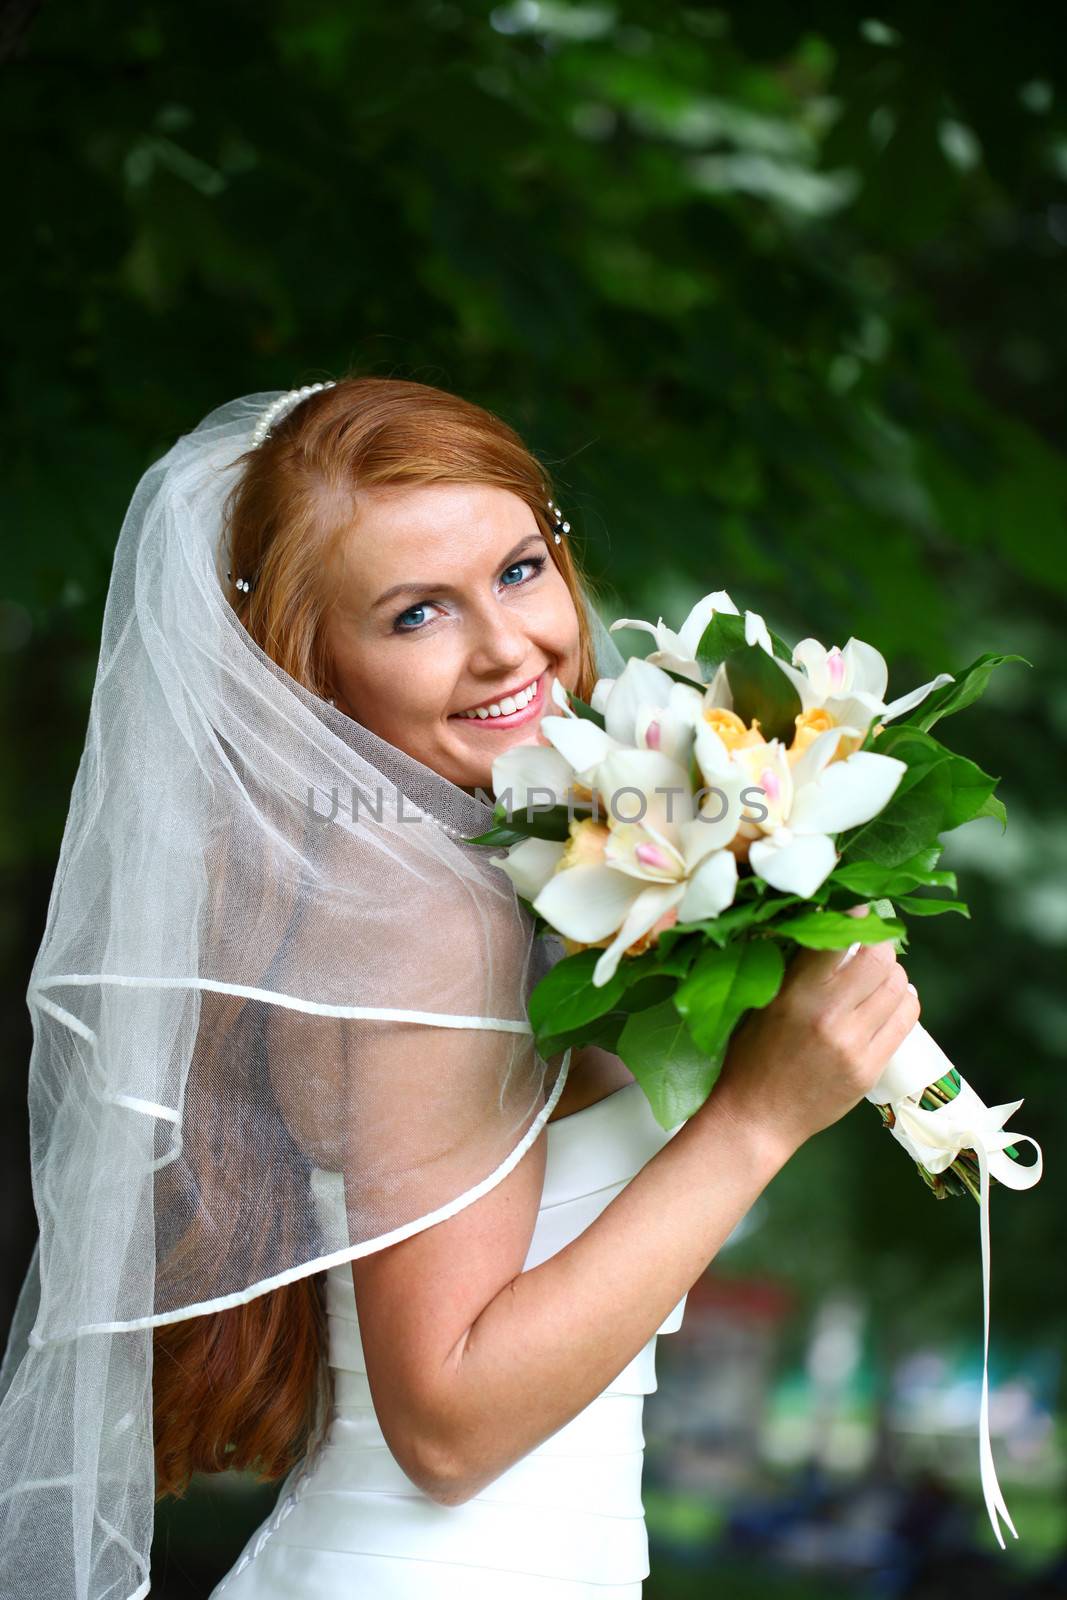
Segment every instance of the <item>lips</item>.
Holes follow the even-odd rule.
[[[484,703],[479,708],[468,708],[464,711],[451,714],[449,719],[481,728],[508,728],[518,725],[540,713],[543,706],[546,670],[538,676],[515,689]],[[488,710],[490,705],[499,705],[503,702],[514,701],[516,694],[528,693],[532,686],[535,692],[525,703],[520,703],[510,712],[501,711],[495,715]]]

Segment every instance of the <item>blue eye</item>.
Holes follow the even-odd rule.
[[[514,564],[505,570],[505,573],[521,570],[521,568],[528,565],[534,567],[536,573],[543,567],[546,557],[537,557],[522,561]]]
[[[413,631],[415,630],[401,628],[400,625],[403,621],[405,617],[409,616],[414,612],[425,610],[424,604],[419,604],[400,614],[395,620],[394,627],[401,631]]]
[[[526,566],[533,569],[528,578],[513,582],[506,583],[505,587],[516,587],[535,578],[545,565],[548,556],[540,555],[514,563],[504,570],[503,577],[510,573],[519,571]],[[410,627],[404,625],[404,619],[410,617],[415,613],[426,611],[427,602],[421,602],[400,613],[394,620],[392,631],[397,633],[422,631],[423,623]]]

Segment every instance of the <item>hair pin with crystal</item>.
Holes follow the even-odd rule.
[[[563,519],[563,513],[553,500],[549,499],[546,504],[555,521],[556,525],[553,534],[554,542],[558,544],[562,542],[562,535],[570,532],[570,522]]]

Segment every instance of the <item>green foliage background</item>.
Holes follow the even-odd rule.
[[[1064,388],[1067,323],[1067,69],[1057,9],[894,5],[864,17],[848,4],[730,6],[398,0],[387,6],[311,0],[91,4],[10,11],[0,121],[6,155],[3,368],[8,407],[0,464],[0,710],[7,758],[0,785],[4,1014],[2,1222],[12,1293],[33,1240],[23,1117],[29,1036],[24,997],[81,745],[114,541],[139,473],[209,409],[232,395],[358,370],[417,378],[461,391],[507,417],[546,458],[607,613],[680,618],[699,595],[723,586],[788,638],[871,639],[890,660],[893,693],[989,650],[1018,651],[1035,664],[1001,668],[984,700],[946,728],[947,742],[1001,778],[1010,824],[970,823],[946,853],[974,919],[930,918],[908,956],[927,1024],[988,1102],[1026,1096],[1014,1125],[1042,1138],[1049,1170],[1031,1194],[993,1193],[994,1342],[1063,1339],[1064,1104],[1058,1091],[1067,1037],[1067,838],[1062,819],[1067,693],[1062,667],[1067,538]],[[810,1291],[862,1273],[895,1340],[934,1327],[981,1336],[976,1207],[934,1201],[871,1109],[863,1108],[804,1148],[768,1191],[766,1222],[735,1250],[730,1268],[765,1267]]]

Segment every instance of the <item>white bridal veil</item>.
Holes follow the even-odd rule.
[[[29,1071],[32,1173],[40,1236],[10,1335],[0,1383],[0,1588],[9,1600],[133,1600],[148,1593],[153,1518],[152,1327],[229,1306],[326,1267],[382,1248],[457,1212],[503,1179],[538,1135],[562,1090],[568,1059],[545,1062],[533,1047],[525,1000],[561,948],[539,939],[509,880],[484,849],[462,841],[490,824],[492,809],[305,690],[256,645],[225,598],[219,546],[223,501],[271,391],[222,405],[147,471],[135,492],[116,547],[87,732],[28,998],[35,1033]],[[599,674],[617,677],[623,660],[590,605]],[[333,1174],[342,1201],[330,1217],[314,1204],[313,1172]]]

